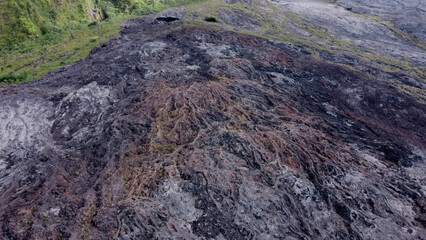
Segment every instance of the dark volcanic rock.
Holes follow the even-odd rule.
[[[18,86],[0,86],[0,135],[0,235],[2,239],[287,239],[421,239],[425,234],[425,171],[426,107],[383,81],[359,72],[311,58],[291,45],[207,26],[186,25],[181,21],[167,21],[181,16],[183,9],[174,15],[160,14],[127,22],[121,34],[93,50],[87,59],[54,71],[42,79]]]

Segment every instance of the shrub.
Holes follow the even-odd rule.
[[[93,27],[98,26],[99,23],[97,21],[93,21],[87,25],[90,27]]]
[[[27,80],[28,79],[28,75],[25,71],[24,73],[18,74],[10,74],[2,76],[0,76],[0,84],[3,83],[14,83],[23,82]]]
[[[40,27],[40,30],[42,34],[43,35],[47,35],[45,34],[49,33],[49,28],[47,26],[43,25]]]

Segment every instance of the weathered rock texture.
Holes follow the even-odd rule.
[[[419,46],[410,43],[399,35],[405,33],[418,34],[422,41],[426,41],[426,14],[426,5],[419,3],[417,7],[415,6],[409,7],[408,1],[403,3],[393,0],[371,1],[366,0],[356,1],[338,1],[337,5],[318,0],[287,0],[285,1],[276,1],[277,5],[290,10],[328,29],[336,37],[373,49],[381,55],[391,57],[402,59],[406,57],[410,58],[418,64],[426,65],[426,51]],[[403,28],[388,28],[391,23],[385,24],[385,20],[391,21],[395,22],[396,26],[403,25]],[[416,41],[415,36],[411,41]],[[363,14],[365,15],[357,15],[353,13]],[[401,32],[394,30],[396,29],[401,30]]]
[[[0,215],[2,239],[357,239],[423,239],[426,233],[425,196],[425,170],[426,106],[393,87],[386,80],[313,58],[302,47],[222,29],[213,24],[197,25],[184,23],[185,9],[181,8],[142,19],[134,19],[125,24],[121,35],[95,48],[87,59],[60,69],[39,80],[18,86],[2,86],[0,100]],[[226,16],[217,21],[238,16],[244,20],[244,12],[234,15],[222,11]],[[256,25],[254,18],[240,24],[250,26]]]
[[[389,21],[394,22],[397,27],[425,41],[426,41],[426,25],[423,23],[426,22],[426,2],[421,0],[407,0],[403,1],[397,0],[377,0],[373,1],[369,0],[338,0],[337,3],[350,11],[357,13],[377,16]]]

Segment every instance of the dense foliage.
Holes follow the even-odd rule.
[[[0,2],[0,47],[7,48],[13,46],[17,43],[35,39],[50,33],[54,33],[61,32],[64,28],[73,26],[95,20],[104,20],[110,17],[113,17],[119,14],[144,13],[155,11],[157,5],[161,7],[175,4],[183,1],[171,0],[5,0]],[[91,14],[94,9],[98,10],[96,14]]]

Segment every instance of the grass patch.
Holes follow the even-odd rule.
[[[20,74],[12,74],[1,76],[0,77],[0,84],[6,84],[20,82],[26,81],[28,78],[28,73],[26,72],[24,72]]]
[[[412,97],[418,102],[426,105],[426,91],[423,89],[412,86],[405,85],[403,84],[396,83],[391,85],[397,88],[404,93]]]
[[[359,72],[359,70],[352,66],[351,65],[339,63],[338,65],[343,66],[341,67],[345,67],[353,71],[355,71]]]

